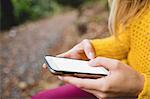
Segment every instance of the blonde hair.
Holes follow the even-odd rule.
[[[137,18],[147,7],[149,3],[150,5],[150,0],[108,0],[110,7],[110,13],[109,17],[108,26],[110,33],[117,34],[118,34],[120,24],[121,26],[122,24],[124,28],[126,24],[131,18],[136,16]]]

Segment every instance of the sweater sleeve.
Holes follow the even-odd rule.
[[[129,36],[128,34],[130,33],[121,33],[118,37],[117,39],[115,36],[112,36],[107,38],[101,39],[97,39],[91,40],[91,42],[95,50],[96,54],[96,56],[101,56],[111,58],[117,59],[121,60],[126,58],[128,54],[129,48]]]

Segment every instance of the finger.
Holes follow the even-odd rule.
[[[48,66],[44,63],[42,66],[44,69],[47,69]]]
[[[101,66],[106,68],[110,70],[116,68],[118,65],[119,61],[114,59],[107,58],[103,57],[98,57],[94,59],[90,61],[89,60],[89,65],[92,66]]]
[[[78,44],[72,48],[69,52],[72,53],[72,57],[76,59],[84,60],[88,60],[89,59],[86,55],[84,51],[82,43],[80,43]]]
[[[118,99],[135,99],[135,98],[122,95],[119,93],[107,92],[103,92],[98,90],[88,89],[84,89],[83,87],[82,91],[83,90],[90,93],[94,95],[98,98],[105,98]]]
[[[107,83],[105,78],[95,79],[85,79],[73,77],[61,77],[60,79],[66,82],[74,85],[80,88],[85,90],[85,89],[89,92],[93,94],[98,95],[100,97],[110,97],[119,96],[119,94],[114,93],[108,90],[109,91],[105,91],[107,87],[106,88],[106,83]]]
[[[60,54],[55,57],[64,57],[69,58],[71,56],[70,53],[66,52],[61,54]]]
[[[62,57],[69,58],[78,59],[82,59],[82,58],[80,54],[81,54],[83,53],[83,49],[81,45],[81,43],[78,44],[68,51],[64,53],[57,55],[57,57]]]
[[[88,59],[84,56],[82,56],[82,54],[75,51],[73,52],[68,53],[68,52],[63,55],[59,56],[61,55],[57,56],[58,57],[71,58],[72,59],[83,60],[81,59],[85,60]]]
[[[81,89],[92,94],[97,95],[102,92],[95,90],[91,89],[87,89],[83,88]]]
[[[101,83],[96,79],[90,79],[80,78],[65,76],[67,77],[63,77],[60,79],[66,82],[74,85],[80,88],[94,89],[98,89],[96,88],[102,86],[100,85]]]
[[[101,99],[103,95],[104,98],[105,93],[95,90],[87,89],[81,89],[87,92],[92,94],[98,98],[100,98]]]
[[[84,52],[85,52],[86,56],[90,59],[94,59],[95,57],[95,51],[92,45],[89,40],[85,39],[86,40],[83,40],[82,44]]]

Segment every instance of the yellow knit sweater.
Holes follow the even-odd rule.
[[[118,40],[113,36],[107,38],[101,39],[96,39],[91,41],[95,49],[97,57],[98,56],[102,56],[122,60],[126,59],[128,64],[133,68],[144,75],[145,79],[144,87],[138,98],[139,99],[150,99],[150,5],[139,18],[133,18],[129,23],[124,31],[123,32],[121,28],[120,30],[122,31],[119,36],[119,40]]]

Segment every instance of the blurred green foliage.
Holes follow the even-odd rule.
[[[17,20],[19,22],[26,21],[24,20],[30,19],[34,20],[43,16],[46,16],[51,14],[59,10],[60,8],[60,7],[56,1],[54,0],[12,0],[14,7],[14,13]]]
[[[47,16],[52,15],[55,13],[60,11],[66,7],[77,8],[79,8],[84,4],[90,3],[96,1],[106,1],[104,0],[8,0],[12,3],[13,7],[13,12],[12,12],[14,17],[13,21],[14,23],[13,25],[16,25],[21,23],[27,20],[35,20],[39,18]],[[1,25],[1,28],[5,27],[8,28],[12,26],[12,25],[8,25],[10,24],[7,18],[8,17],[4,17],[7,15],[4,15],[2,11],[0,11],[0,21],[2,21],[0,27]],[[7,7],[10,5],[6,6]],[[1,10],[1,7],[0,9]]]

